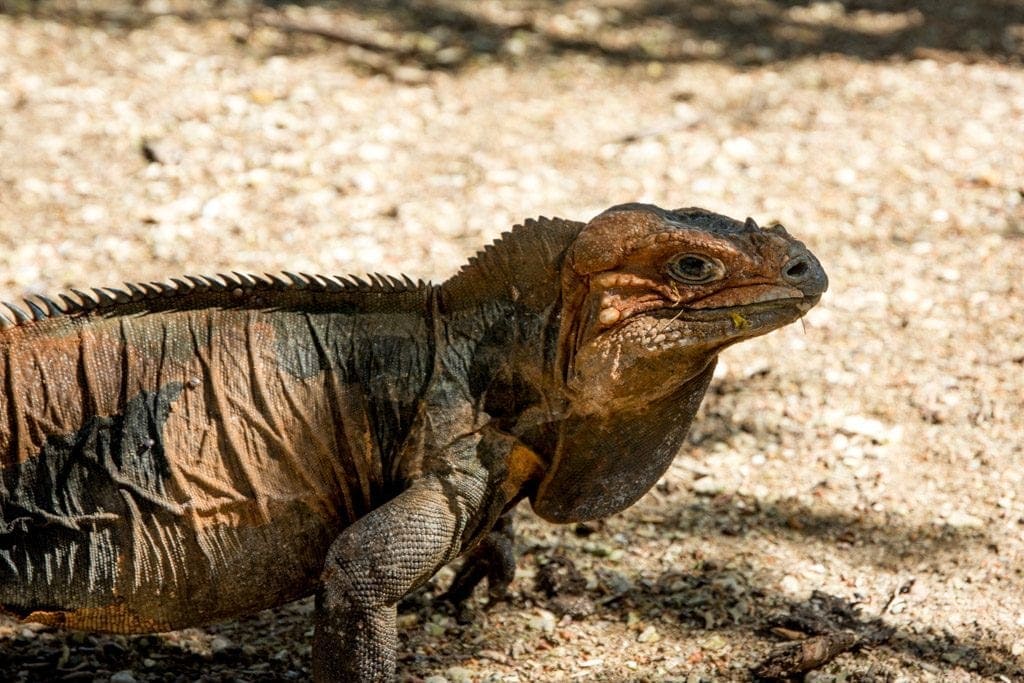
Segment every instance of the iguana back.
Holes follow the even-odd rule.
[[[167,630],[250,612],[310,593],[317,584],[327,549],[340,530],[398,491],[396,450],[409,430],[420,393],[429,379],[433,350],[429,319],[431,288],[382,280],[372,285],[294,276],[292,282],[223,275],[219,280],[178,281],[176,288],[136,288],[94,303],[95,296],[55,306],[0,332],[0,604],[11,610],[33,605],[33,620],[80,628],[113,631]]]

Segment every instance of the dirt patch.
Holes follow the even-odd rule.
[[[184,4],[40,6],[0,8],[0,220],[0,294],[5,297],[221,271],[386,272],[442,280],[480,246],[519,220],[541,214],[585,220],[610,204],[638,200],[782,222],[822,259],[833,283],[823,302],[799,325],[728,351],[686,449],[656,489],[630,510],[594,526],[553,528],[520,511],[520,570],[509,601],[484,610],[482,591],[469,625],[435,601],[451,572],[408,601],[401,622],[400,673],[406,680],[741,680],[789,638],[849,631],[857,640],[807,680],[1010,681],[1024,678],[1024,148],[1024,17],[1017,2],[609,3],[355,3],[274,10]],[[0,676],[7,680],[302,680],[309,673],[310,604],[303,602],[212,628],[131,638],[66,633],[0,620]],[[313,24],[346,31],[341,42],[307,35]]]

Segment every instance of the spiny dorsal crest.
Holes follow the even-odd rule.
[[[356,276],[331,276],[284,272],[279,275],[272,274],[258,275],[235,272],[214,276],[187,276],[169,279],[171,284],[162,282],[140,283],[125,283],[124,288],[92,288],[89,292],[70,287],[71,296],[65,293],[59,295],[59,303],[48,297],[37,295],[24,299],[25,310],[14,303],[4,302],[9,314],[0,311],[0,329],[63,316],[87,314],[141,302],[166,302],[171,299],[187,306],[187,297],[196,293],[225,292],[240,298],[252,292],[278,292],[303,290],[326,293],[400,293],[418,291],[429,285],[422,280],[415,282],[403,274],[401,278],[377,273],[367,275],[365,280]]]
[[[464,305],[488,301],[499,297],[521,302],[530,307],[541,308],[552,300],[551,292],[559,289],[561,260],[566,250],[583,227],[584,223],[557,218],[540,217],[530,219],[506,232],[469,259],[457,274],[442,284],[442,290],[452,302]]]

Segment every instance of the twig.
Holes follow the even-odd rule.
[[[629,144],[650,137],[655,137],[691,128],[696,125],[697,121],[674,119],[672,120],[653,125],[649,127],[631,132],[621,136],[611,141],[612,144]]]
[[[762,679],[775,680],[786,679],[821,667],[830,662],[839,655],[851,649],[858,644],[859,640],[855,634],[849,631],[841,631],[808,638],[798,642],[786,643],[777,647],[751,671],[755,676]]]
[[[292,33],[315,36],[329,40],[355,46],[371,52],[382,53],[389,53],[401,56],[415,55],[416,50],[406,47],[385,44],[369,35],[349,29],[303,22],[298,22],[278,16],[269,14],[261,14],[254,17],[252,22],[256,25],[268,27],[286,33]]]

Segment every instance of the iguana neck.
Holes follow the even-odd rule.
[[[554,443],[554,424],[564,416],[564,383],[555,366],[560,320],[565,313],[562,300],[562,265],[567,251],[584,224],[544,218],[524,223],[473,257],[461,271],[438,288],[438,303],[446,337],[438,343],[438,349],[447,348],[449,367],[455,366],[466,383],[466,390],[480,411],[487,414],[501,430],[532,441]]]

